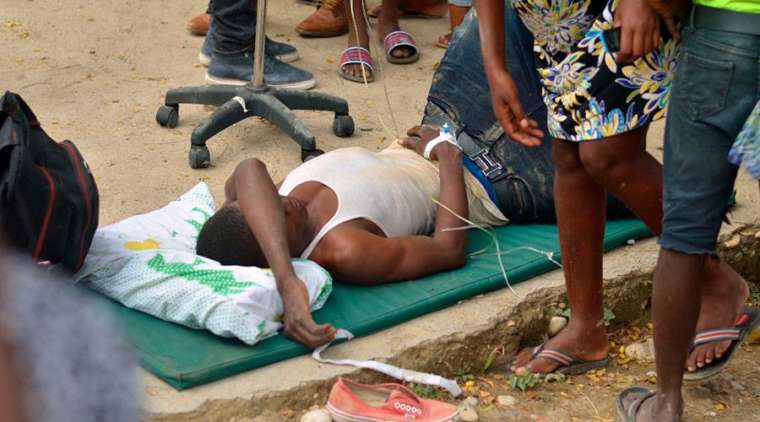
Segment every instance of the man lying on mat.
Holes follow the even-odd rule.
[[[439,137],[439,129],[427,125],[411,129],[407,138],[378,153],[362,148],[345,148],[326,153],[295,168],[279,186],[274,184],[263,162],[253,159],[242,161],[225,185],[226,204],[205,224],[198,238],[197,253],[225,264],[267,266],[273,269],[283,301],[285,334],[311,347],[330,341],[335,331],[330,325],[316,325],[311,317],[306,290],[296,277],[291,264],[291,257],[309,258],[326,268],[338,280],[367,285],[412,279],[462,266],[466,260],[467,230],[455,230],[467,225],[463,218],[484,225],[501,225],[510,220],[520,222],[554,221],[554,209],[551,190],[553,175],[550,148],[525,148],[507,138],[490,110],[488,86],[477,49],[477,27],[470,18],[462,32],[456,35],[433,83],[424,121],[436,125],[447,124],[460,142],[430,142]],[[530,36],[518,20],[510,27],[508,51],[523,51],[527,61],[509,60],[515,74],[523,75],[518,86],[532,112],[545,114],[532,61]],[[458,70],[456,84],[448,74],[459,65],[467,68]],[[613,203],[608,208],[619,215],[621,208]]]

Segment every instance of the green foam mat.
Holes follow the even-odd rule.
[[[138,359],[142,366],[177,389],[186,389],[307,353],[308,349],[279,335],[261,342],[254,346],[249,346],[235,339],[220,338],[206,331],[195,330],[163,321],[143,313],[125,307],[93,293],[93,297],[111,310],[122,325]],[[475,230],[470,235],[470,251],[488,250],[482,255],[471,258],[463,268],[415,280],[374,287],[364,287],[335,283],[334,290],[324,308],[313,315],[318,323],[328,322],[337,327],[344,328],[359,336],[365,335],[454,304],[461,300],[486,292],[506,287],[490,236]],[[557,268],[545,255],[524,249],[528,247],[553,252],[555,257],[560,258],[556,225],[509,225],[495,230],[509,278],[512,285]],[[610,221],[606,226],[605,249],[610,250],[630,240],[649,236],[650,232],[637,220]]]

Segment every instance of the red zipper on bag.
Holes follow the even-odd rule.
[[[84,246],[85,242],[85,234],[89,229],[92,222],[92,201],[91,194],[88,188],[85,175],[82,169],[83,165],[82,160],[72,144],[68,140],[61,143],[67,151],[74,163],[75,170],[77,174],[77,178],[81,189],[83,193],[86,209],[86,216],[85,223],[80,238],[80,253],[76,268],[80,268],[83,263],[85,256]]]
[[[47,209],[43,221],[37,243],[34,250],[33,257],[35,260],[39,259],[43,249],[48,232],[57,193],[57,189],[52,177],[46,168],[40,166],[36,166],[39,171],[44,175],[48,182],[50,190]]]

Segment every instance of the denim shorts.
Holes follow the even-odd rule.
[[[679,63],[668,111],[664,155],[663,231],[659,241],[663,248],[683,253],[716,256],[716,241],[727,209],[738,168],[727,161],[727,155],[742,126],[760,97],[760,36],[690,27],[683,30],[683,40],[678,59]]]

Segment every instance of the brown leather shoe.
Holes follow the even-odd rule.
[[[186,27],[189,32],[194,35],[204,35],[208,32],[209,26],[209,22],[210,16],[204,13],[196,16],[191,19],[187,22]]]
[[[348,21],[345,12],[343,0],[322,0],[321,5],[315,12],[300,23],[295,29],[297,33],[304,37],[330,37],[342,35],[348,32]]]

